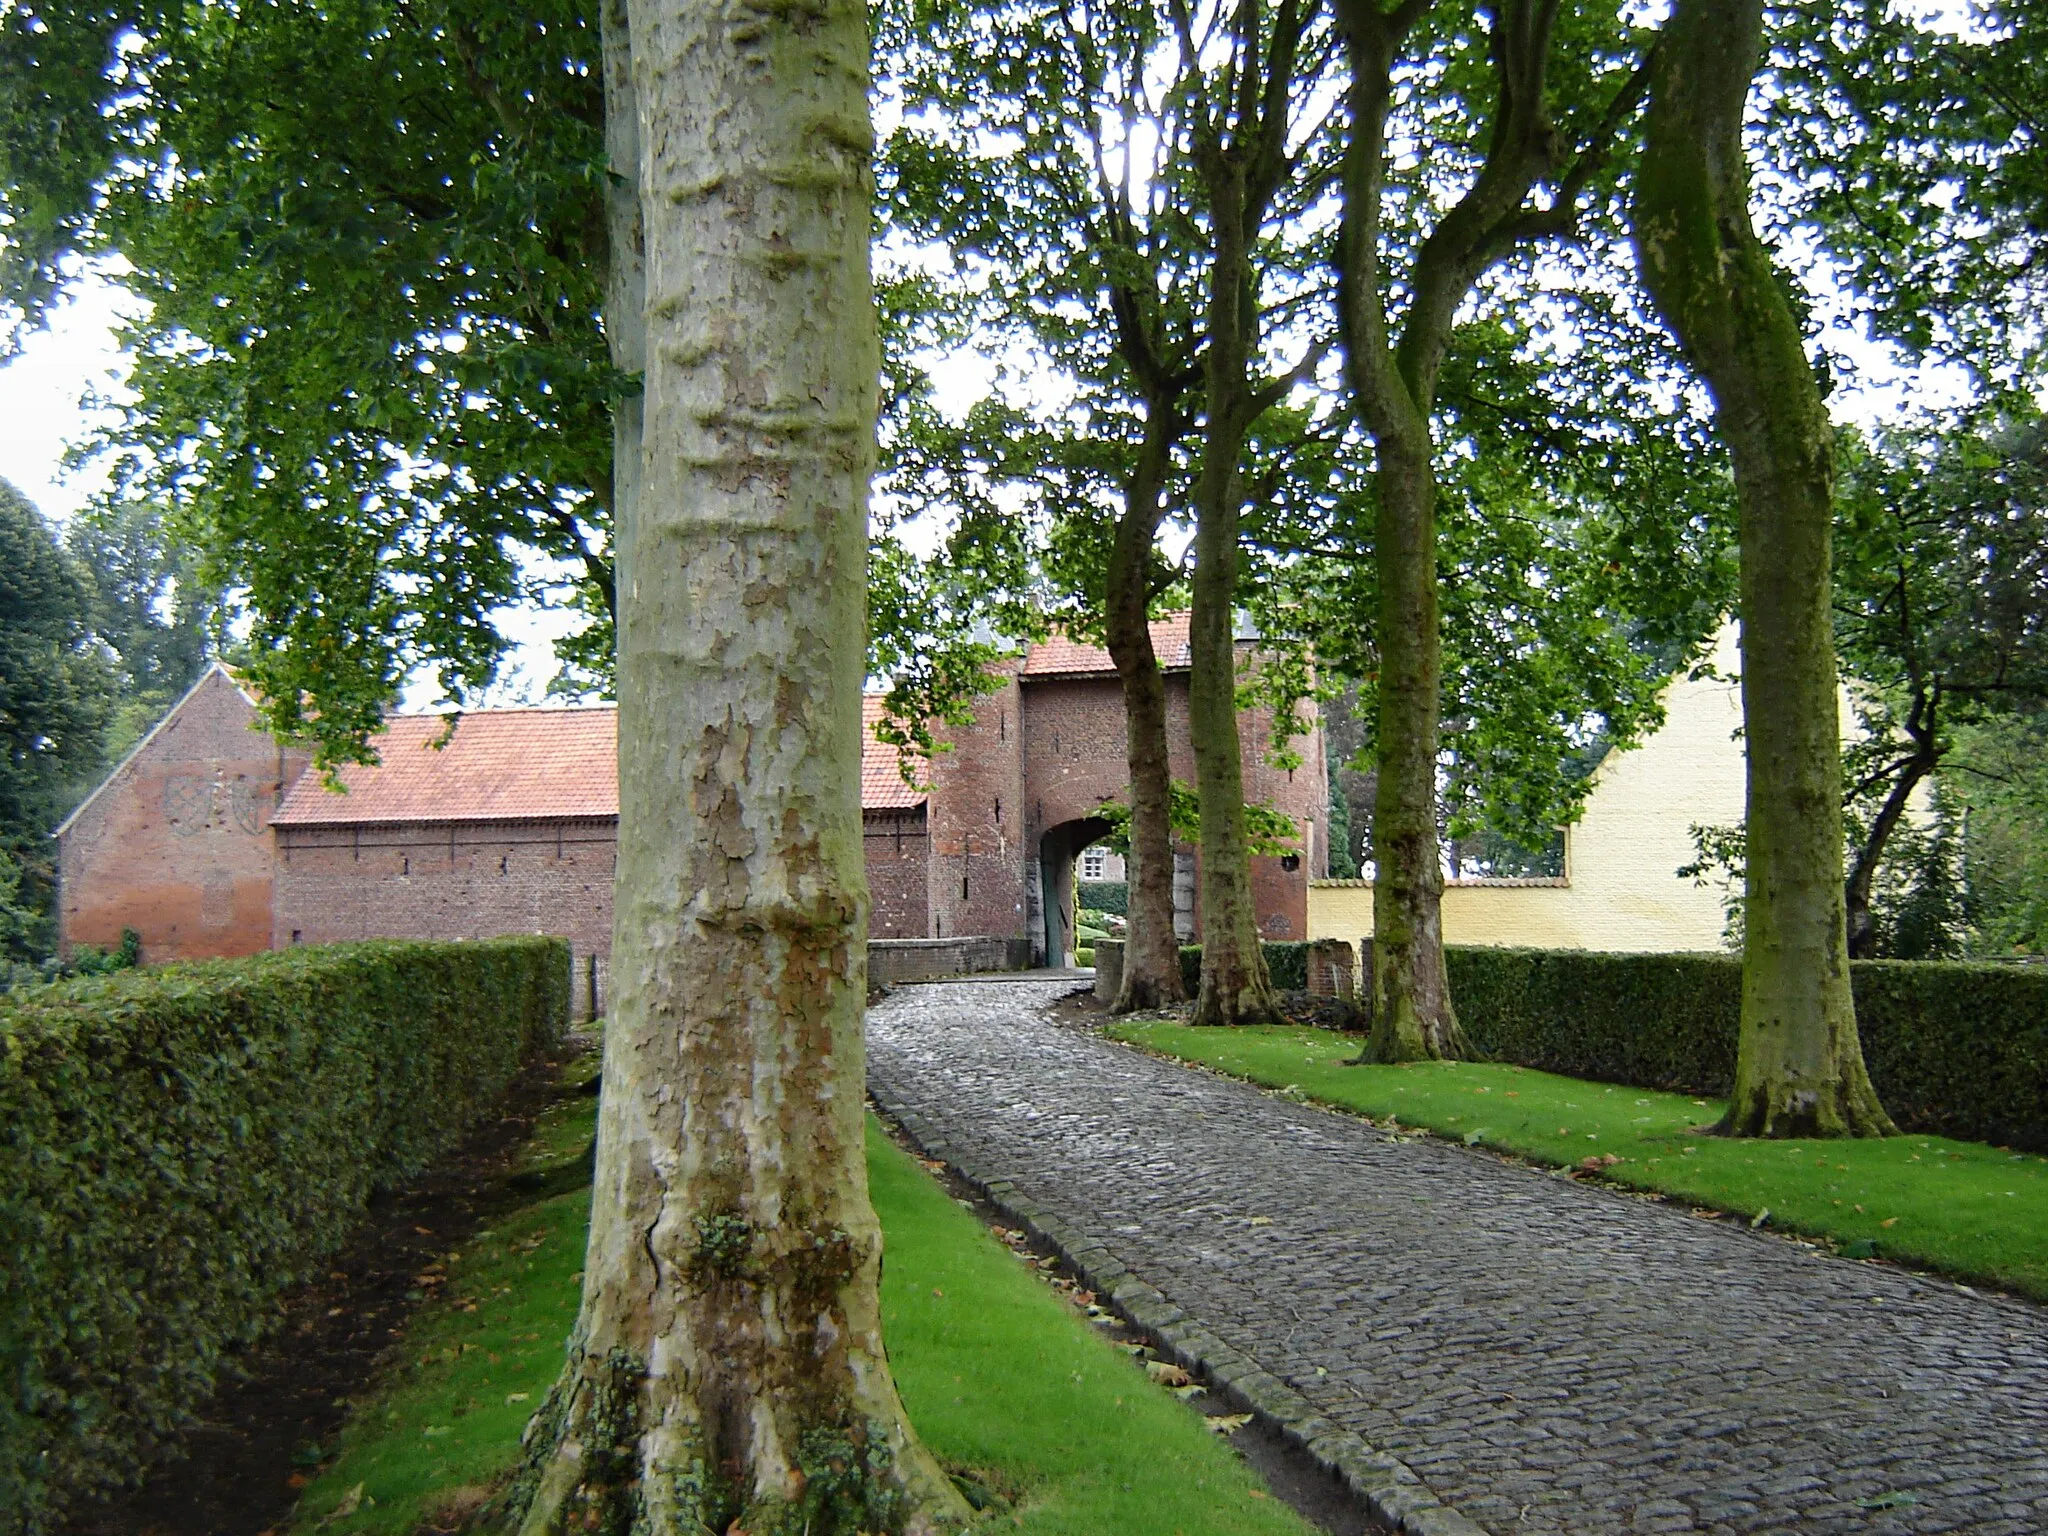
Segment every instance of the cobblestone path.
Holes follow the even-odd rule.
[[[870,1014],[870,1087],[880,1104],[917,1112],[963,1153],[1106,1246],[1125,1265],[1337,1422],[1411,1465],[1444,1501],[1499,1536],[1625,1532],[1971,1533],[1992,1536],[2048,1534],[2048,1313],[2037,1307],[1848,1261],[1430,1141],[1399,1141],[1347,1118],[1125,1049],[1047,1020],[1038,1011],[1074,986],[1069,982],[906,987]]]

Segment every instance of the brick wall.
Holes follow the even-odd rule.
[[[587,1012],[588,956],[600,959],[600,985],[610,946],[617,823],[596,818],[584,820],[277,827],[271,932],[277,947],[391,937],[443,940],[544,932],[568,939],[576,956],[577,1013]]]
[[[924,806],[909,809],[868,811],[863,815],[865,863],[871,894],[870,937],[874,939],[924,939],[929,937],[928,838]]]
[[[930,938],[949,938],[964,935],[1024,936],[1026,929],[1025,862],[1032,852],[1027,839],[1023,760],[1024,712],[1013,664],[998,688],[980,701],[971,724],[947,730],[952,750],[937,754],[930,766],[932,792],[928,799]]]
[[[1106,799],[1124,799],[1128,780],[1125,724],[1120,683],[1112,676],[1027,678],[1022,689],[1025,724],[1024,787],[1029,812],[1028,855],[1036,856],[1043,833],[1084,818]],[[1304,703],[1297,714],[1310,728],[1290,743],[1305,761],[1291,772],[1265,760],[1273,735],[1270,711],[1255,709],[1240,714],[1240,741],[1246,801],[1268,804],[1310,827],[1292,870],[1280,856],[1252,859],[1250,881],[1264,939],[1299,940],[1308,937],[1308,880],[1326,870],[1328,833],[1327,770],[1315,706]],[[1171,775],[1192,787],[1196,781],[1189,722],[1188,677],[1183,671],[1166,677],[1167,728]],[[1240,666],[1250,663],[1249,647],[1240,647]]]
[[[255,707],[223,669],[213,668],[65,825],[59,837],[59,938],[66,952],[79,943],[112,948],[128,926],[140,933],[145,963],[242,955],[266,949],[271,939],[272,871],[270,819],[283,792],[306,767],[305,754],[280,750],[269,736],[252,731]]]

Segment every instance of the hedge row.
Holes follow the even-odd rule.
[[[497,1097],[532,1050],[556,1038],[568,1018],[569,952],[558,939],[512,939],[460,944],[387,943],[311,948],[62,983],[0,1010],[0,1437],[0,1504],[10,1536],[52,1530],[64,1501],[132,1478],[210,1393],[230,1351],[254,1338],[273,1315],[273,1298],[341,1244],[376,1188],[419,1171]]]
[[[1285,991],[1301,991],[1307,989],[1307,968],[1310,945],[1305,942],[1284,942],[1262,941],[1260,946],[1266,960],[1270,978],[1276,988]],[[1189,996],[1194,997],[1199,989],[1202,948],[1198,945],[1183,945],[1179,952],[1183,982]]]
[[[1123,881],[1076,881],[1076,898],[1078,907],[1111,915],[1128,916],[1128,884]]]
[[[1625,954],[1454,946],[1446,950],[1449,979],[1461,1022],[1475,1047],[1493,1058],[1582,1078],[1720,1096],[1732,1085],[1740,1004],[1740,960],[1711,954]],[[2048,968],[1935,962],[1866,961],[1852,963],[1852,984],[1865,1059],[1882,1102],[1902,1128],[2003,1145],[2048,1149]]]

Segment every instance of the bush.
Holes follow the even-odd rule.
[[[52,1530],[62,1500],[132,1479],[212,1391],[229,1352],[255,1338],[273,1315],[272,1299],[343,1243],[373,1190],[419,1171],[499,1095],[529,1053],[558,1035],[568,1017],[568,952],[562,941],[534,938],[451,944],[389,942],[287,950],[244,959],[72,980],[0,1008],[0,1359],[0,1507],[19,1536]]]
[[[1476,1049],[1495,1059],[1583,1078],[1720,1097],[1732,1085],[1740,1005],[1740,960],[1715,954],[1613,954],[1455,946],[1446,950],[1450,984],[1462,1024]],[[1879,1096],[1901,1128],[1999,1144],[2048,1150],[2048,969],[1939,962],[1861,961],[1851,967],[1864,1058]]]
[[[1311,945],[1306,942],[1262,942],[1261,946],[1273,986],[1282,991],[1306,991],[1308,986],[1308,962]]]
[[[1121,881],[1076,881],[1076,894],[1078,906],[1107,915],[1128,916],[1128,883]]]
[[[1303,942],[1262,942],[1261,946],[1273,985],[1279,990],[1304,991],[1307,987],[1307,967],[1310,944]],[[1190,997],[1195,996],[1199,989],[1202,949],[1200,945],[1183,945],[1179,951],[1183,983]]]

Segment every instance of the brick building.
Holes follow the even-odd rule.
[[[449,733],[441,716],[393,716],[374,765],[343,768],[339,793],[305,772],[306,758],[252,732],[254,705],[223,668],[215,668],[62,829],[64,942],[108,943],[134,925],[149,961],[382,936],[449,938],[541,931],[567,936],[579,958],[579,994],[598,979],[609,947],[617,825],[616,712],[606,707],[472,711]],[[868,699],[861,784],[874,939],[1029,938],[1038,959],[1071,954],[1075,855],[1110,830],[1095,810],[1126,791],[1122,693],[1104,651],[1057,639],[1019,656],[931,766],[927,787],[905,782],[896,751],[874,739],[880,700]],[[1308,881],[1326,862],[1327,802],[1321,731],[1312,723],[1297,745],[1307,760],[1292,773],[1265,762],[1271,720],[1251,712],[1242,721],[1247,796],[1288,813],[1301,829],[1301,854],[1252,861],[1261,930],[1274,939],[1306,937]],[[1192,783],[1192,751],[1187,734],[1187,644],[1185,619],[1155,626],[1155,646],[1167,671],[1172,771]],[[1185,932],[1195,933],[1193,850],[1177,855],[1176,897]]]
[[[253,731],[257,706],[228,669],[217,662],[57,830],[60,935],[67,953],[76,943],[115,948],[125,927],[136,929],[151,962],[249,954],[270,947],[272,940],[272,817],[285,791],[301,776],[309,758]]]

